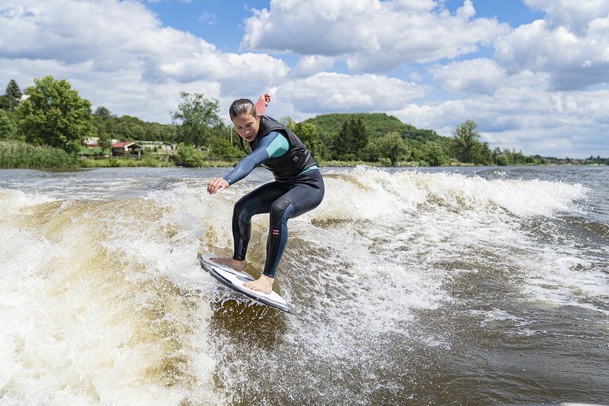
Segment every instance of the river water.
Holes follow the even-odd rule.
[[[231,207],[242,194],[271,177],[263,170],[256,170],[249,178],[212,197],[204,191],[209,178],[227,173],[226,169],[178,169],[138,168],[100,169],[63,173],[25,170],[0,170],[0,405],[277,405],[300,404],[366,405],[505,405],[573,402],[609,405],[609,167],[527,167],[384,170],[360,168],[323,168],[327,196],[319,208],[290,222],[290,240],[276,279],[277,290],[300,310],[299,315],[289,315],[235,296],[202,271],[197,260],[198,251],[231,254]],[[247,270],[257,277],[263,264],[268,215],[254,219]]]

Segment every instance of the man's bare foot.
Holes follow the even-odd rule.
[[[226,265],[238,271],[243,271],[245,267],[245,261],[239,261],[232,258],[223,258],[213,257],[215,258],[211,258],[211,261],[222,265]]]
[[[249,282],[245,283],[243,286],[249,289],[260,292],[268,294],[272,293],[272,288],[274,279],[262,274],[259,279]]]

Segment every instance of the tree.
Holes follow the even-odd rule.
[[[499,154],[495,157],[495,161],[496,165],[501,166],[507,166],[509,163],[507,156],[504,154]]]
[[[144,139],[145,134],[145,130],[142,121],[134,117],[128,116],[124,116],[117,120],[115,130],[118,136],[120,134],[120,138],[124,140],[140,140]]]
[[[441,145],[435,142],[431,142],[424,145],[424,152],[422,158],[426,161],[428,165],[433,166],[440,166],[444,164],[447,160],[447,155]]]
[[[312,124],[303,122],[299,123],[292,123],[292,124],[288,126],[304,143],[311,153],[314,159],[322,160],[329,156],[329,153],[326,146],[318,135],[316,126]]]
[[[3,110],[0,110],[0,139],[15,139],[17,135],[17,128],[13,120],[8,113]]]
[[[20,89],[15,80],[11,79],[6,89],[6,94],[8,102],[9,107],[12,111],[16,108],[20,101],[22,96],[22,93]]]
[[[221,158],[230,159],[241,158],[245,156],[245,153],[241,147],[238,136],[232,127],[228,127],[223,123],[218,124],[220,125],[215,126],[212,132],[213,137],[210,143],[209,158]]]
[[[100,106],[95,110],[94,115],[104,120],[109,120],[113,118],[113,116],[108,108],[104,107],[105,106]]]
[[[178,111],[172,112],[172,117],[175,124],[177,124],[177,141],[183,143],[193,145],[198,148],[205,146],[210,146],[213,128],[219,126],[222,122],[219,113],[218,101],[214,100],[206,99],[203,94],[192,94],[185,92],[180,93],[183,100],[178,107]]]
[[[454,129],[452,133],[453,136],[451,142],[451,149],[455,157],[464,163],[474,163],[477,156],[480,152],[482,147],[479,141],[479,134],[476,129],[478,124],[471,120],[465,120],[467,121]]]
[[[334,143],[334,151],[336,159],[349,160],[355,159],[361,155],[368,142],[368,139],[365,126],[360,118],[347,120],[343,124],[343,126]]]
[[[233,159],[242,157],[244,153],[240,148],[235,145],[231,143],[229,139],[221,137],[217,137],[212,140],[211,145],[211,154],[216,157],[220,157],[229,159]]]
[[[93,114],[93,123],[97,130],[98,139],[97,143],[101,150],[102,154],[106,151],[111,151],[112,141],[117,118],[111,114],[110,110],[100,105]]]
[[[391,166],[396,166],[398,160],[403,157],[408,153],[408,147],[405,142],[402,138],[398,133],[392,133],[384,136],[375,141],[381,158],[389,159]]]
[[[47,76],[41,79],[35,79],[35,85],[28,88],[25,93],[29,97],[22,101],[17,108],[17,114],[19,118],[18,126],[26,141],[35,145],[45,145],[63,149],[69,153],[76,153],[80,150],[83,140],[96,135],[96,130],[92,123],[91,104],[88,100],[80,98],[78,92],[72,89],[68,81],[64,80],[56,80],[51,76]]]
[[[177,152],[175,156],[175,161],[178,166],[189,167],[203,167],[203,160],[202,153],[196,149],[193,145],[186,145],[181,143],[177,147]]]

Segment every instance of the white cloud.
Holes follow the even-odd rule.
[[[23,86],[24,78],[28,86],[35,77],[50,75],[67,80],[96,106],[103,105],[116,114],[137,114],[144,120],[167,122],[170,110],[175,110],[180,90],[205,92],[206,96],[217,98],[257,94],[288,74],[288,69],[284,62],[268,55],[249,53],[222,53],[215,46],[187,32],[163,26],[154,14],[138,2],[109,0],[76,1],[62,0],[22,0],[18,5],[2,0],[0,4],[0,62],[4,66],[13,65],[18,74],[10,76]],[[257,81],[247,81],[251,77],[255,77]]]
[[[424,92],[422,87],[394,78],[370,74],[358,75],[351,75],[322,72],[307,78],[289,81],[280,86],[278,90],[284,99],[289,101],[303,113],[316,114],[329,111],[336,112],[362,112],[394,110],[422,96]]]
[[[246,33],[242,44],[245,48],[283,52],[292,52],[304,55],[322,55],[344,58],[352,70],[373,73],[385,72],[412,62],[427,62],[456,57],[477,51],[481,45],[489,45],[497,35],[507,32],[508,26],[491,19],[472,19],[475,13],[471,0],[465,0],[463,6],[453,15],[441,7],[441,2],[428,0],[414,1],[393,1],[363,0],[355,2],[348,0],[311,0],[306,2],[291,0],[273,0],[271,10],[261,10],[246,21]]]
[[[507,78],[506,71],[494,61],[489,59],[476,59],[459,62],[453,62],[446,65],[442,65],[431,69],[435,81],[445,89],[454,92],[492,95],[498,89],[503,86]]]
[[[527,4],[548,12],[548,20],[536,20],[530,24],[522,25],[508,35],[497,39],[495,45],[497,58],[509,71],[532,70],[550,73],[549,90],[576,90],[599,84],[609,84],[609,2],[593,0],[584,2],[569,0],[527,0]]]
[[[570,31],[583,35],[588,28],[589,23],[597,19],[605,19],[609,14],[609,3],[605,0],[523,0],[530,8],[542,11],[547,14],[547,22],[551,28],[565,27]]]
[[[290,75],[291,77],[298,78],[306,77],[325,70],[332,67],[335,61],[333,57],[326,57],[314,55],[309,55],[301,58],[296,66],[291,70]]]
[[[450,135],[453,128],[469,119],[476,121],[483,140],[490,143],[492,148],[496,147],[521,150],[528,155],[536,154],[561,157],[568,155],[578,157],[596,156],[607,149],[609,122],[606,118],[606,111],[609,111],[609,90],[566,92],[545,92],[540,84],[544,82],[546,74],[535,74],[531,72],[523,72],[509,78],[504,86],[492,95],[471,95],[466,98],[443,101],[435,104],[420,105],[410,104],[401,109],[390,113],[420,128],[431,128],[444,135]]]

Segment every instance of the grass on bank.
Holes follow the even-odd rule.
[[[0,169],[33,169],[56,170],[73,170],[81,168],[109,168],[132,167],[191,167],[195,168],[232,167],[238,162],[239,158],[229,159],[217,159],[209,156],[205,153],[199,151],[194,155],[180,158],[175,156],[161,155],[145,155],[141,157],[83,158],[69,154],[62,149],[43,146],[36,146],[21,141],[11,140],[0,140]],[[374,166],[382,167],[389,166],[386,162],[345,161],[322,161],[317,163],[323,167],[335,167]],[[400,161],[397,165],[401,167],[414,166],[426,166],[426,162],[412,162]],[[472,166],[472,164],[465,164],[452,160],[446,166]]]
[[[79,160],[74,156],[69,154],[61,149],[53,148],[45,146],[36,146],[20,141],[0,141],[0,168],[5,169],[75,169],[80,167]]]
[[[69,154],[62,149],[45,146],[38,146],[15,140],[0,140],[0,169],[39,169],[72,170],[82,168],[109,168],[132,167],[174,167],[178,166],[173,158],[166,156],[145,155],[141,157],[83,158]],[[201,159],[196,167],[233,167],[239,160],[205,160]]]

